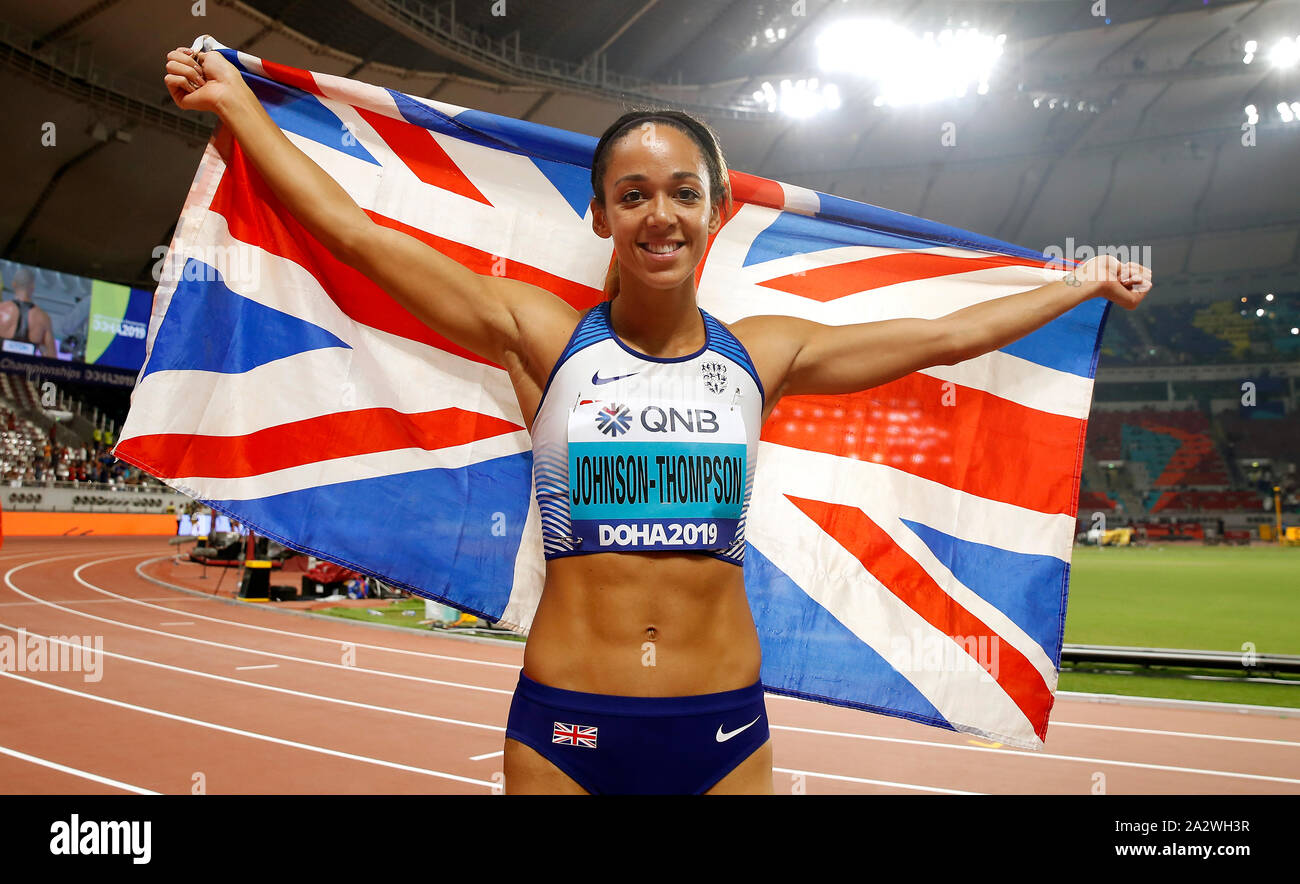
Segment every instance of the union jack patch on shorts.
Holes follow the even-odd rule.
[[[597,748],[597,726],[587,726],[555,722],[553,729],[553,743]]]

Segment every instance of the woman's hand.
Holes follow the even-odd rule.
[[[167,54],[164,82],[175,104],[183,110],[210,111],[219,114],[228,103],[245,92],[251,93],[239,72],[224,56],[215,51],[196,53],[187,47],[179,47]]]
[[[1071,277],[1083,282],[1093,282],[1099,285],[1098,294],[1129,310],[1135,309],[1152,287],[1152,274],[1150,269],[1136,263],[1122,263],[1110,255],[1099,255],[1081,264],[1071,273],[1066,275],[1066,282],[1070,281]]]

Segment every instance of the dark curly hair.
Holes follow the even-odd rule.
[[[684,133],[696,143],[704,160],[708,174],[711,203],[719,207],[723,218],[727,217],[732,205],[728,169],[718,138],[708,125],[691,115],[677,110],[647,110],[629,110],[608,127],[599,140],[593,156],[591,175],[593,198],[603,207],[604,201],[603,181],[607,170],[609,147],[637,129],[640,123],[648,122],[669,125]],[[606,280],[605,291],[607,300],[612,300],[619,291],[618,261],[616,256],[612,261]]]

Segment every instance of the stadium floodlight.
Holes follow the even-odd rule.
[[[1257,41],[1253,40],[1248,40],[1244,46],[1244,55],[1242,61],[1246,64],[1250,64],[1252,61],[1258,47]]]
[[[1265,313],[1265,312],[1264,308],[1258,308],[1256,312],[1256,316],[1258,317],[1262,317]]]
[[[752,94],[755,102],[766,107],[769,112],[779,112],[796,119],[806,119],[823,111],[838,109],[841,105],[841,97],[837,86],[831,83],[821,84],[818,77],[793,81],[787,79],[780,81],[779,88],[766,81]]]
[[[1274,294],[1270,293],[1266,295],[1266,301],[1270,302],[1274,300]]]
[[[816,38],[819,68],[826,73],[844,72],[875,81],[885,104],[893,106],[916,104],[965,95],[972,86],[980,94],[988,94],[989,79],[997,60],[1003,53],[1006,35],[981,34],[977,28],[945,29],[936,34],[930,30],[919,36],[899,25],[877,20],[846,20],[827,27]]]
[[[1292,335],[1300,335],[1300,328],[1292,327],[1290,331]]]
[[[1269,53],[1269,61],[1274,67],[1283,68],[1290,68],[1300,61],[1300,35],[1295,38],[1283,37],[1274,44]]]
[[[1258,123],[1258,112],[1255,105],[1251,104],[1246,106],[1244,110],[1247,117],[1247,124],[1254,125]]]
[[[1296,116],[1291,107],[1285,102],[1278,102],[1277,109],[1284,123],[1289,123],[1295,120]]]

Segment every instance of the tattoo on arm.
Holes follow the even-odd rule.
[[[1064,277],[1063,281],[1068,285],[1074,287],[1080,286],[1082,283],[1072,271]]]

